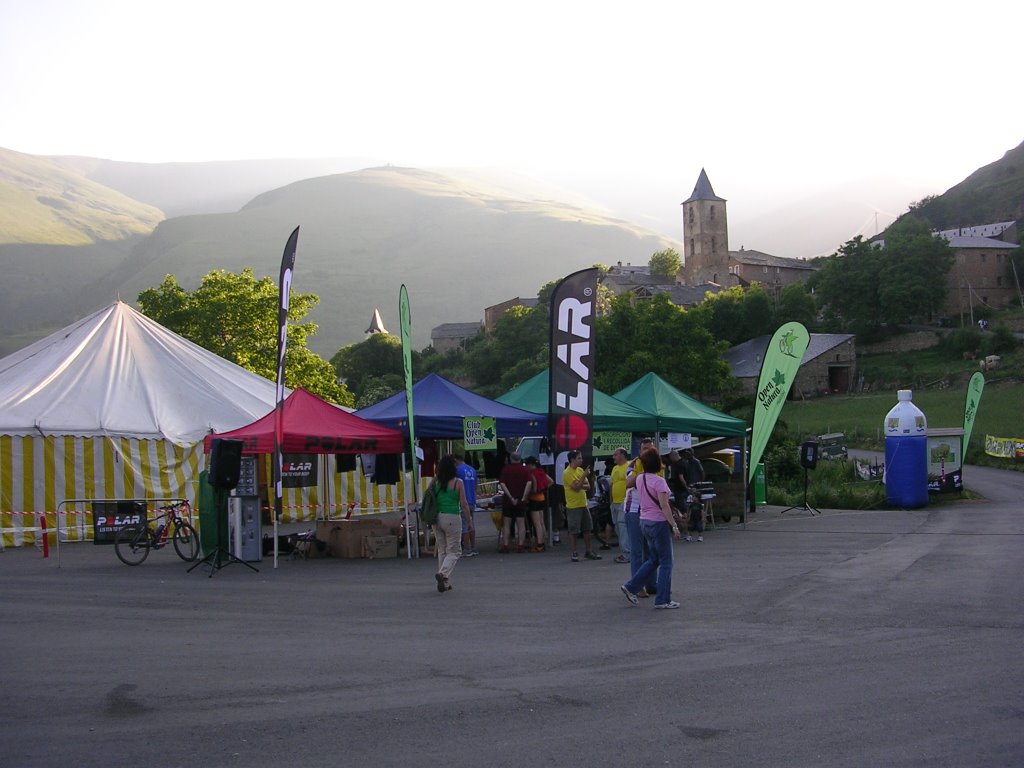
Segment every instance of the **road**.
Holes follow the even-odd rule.
[[[258,574],[234,564],[208,577],[161,550],[136,569],[119,564],[109,546],[64,546],[60,566],[31,549],[0,552],[0,631],[4,652],[0,708],[0,754],[9,766],[392,766],[433,763],[454,766],[935,766],[1024,765],[1024,520],[1020,514],[1024,475],[968,466],[965,479],[987,499],[908,511],[806,513],[762,507],[745,526],[719,526],[700,544],[678,543],[673,596],[684,604],[678,612],[631,606],[618,591],[627,569],[610,561],[571,563],[564,546],[543,554],[499,555],[489,530],[480,556],[458,563],[452,593],[435,592],[432,561],[282,560],[278,569],[262,561]]]

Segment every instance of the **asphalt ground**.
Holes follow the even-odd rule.
[[[654,611],[648,600],[633,608],[619,591],[629,566],[602,561],[571,563],[566,544],[542,554],[498,555],[490,521],[480,515],[482,555],[457,564],[451,593],[436,592],[434,559],[356,560],[262,561],[258,573],[239,565],[192,571],[165,548],[136,568],[122,565],[110,546],[62,546],[60,565],[31,548],[0,552],[0,640],[0,766],[399,766],[437,764],[452,766],[1019,766],[1024,764],[1024,474],[967,467],[966,484],[988,498],[912,511],[807,513],[762,507],[747,523],[710,529],[703,544],[677,543],[673,596],[684,605],[678,611]]]

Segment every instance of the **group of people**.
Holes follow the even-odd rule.
[[[691,450],[670,453],[672,486],[652,438],[641,441],[639,458],[631,460],[624,447],[613,452],[608,487],[612,519],[621,551],[614,561],[630,564],[631,577],[620,589],[635,606],[640,599],[653,596],[655,609],[679,609],[679,603],[671,599],[673,540],[681,540],[682,532],[672,509],[697,508],[688,520],[688,542],[695,531],[698,541],[703,541],[703,512],[689,502],[695,495],[694,483],[703,479],[702,467]],[[502,510],[499,552],[510,553],[514,526],[516,552],[544,552],[547,535],[545,517],[552,480],[534,457],[524,458],[513,452],[497,478]],[[475,507],[476,471],[457,456],[448,455],[441,458],[434,482],[438,488],[439,518],[436,527],[438,570],[435,576],[439,593],[451,590],[451,572],[460,556],[477,555],[472,512]],[[562,478],[563,499],[554,499],[555,503],[563,502],[571,562],[580,562],[578,543],[583,543],[583,560],[601,560],[593,548],[594,522],[588,501],[593,473],[580,451],[568,451]],[[534,545],[528,547],[527,526],[532,523]]]

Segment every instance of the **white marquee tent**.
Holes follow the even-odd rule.
[[[55,512],[68,499],[188,498],[194,505],[199,472],[204,468],[203,439],[206,433],[233,430],[263,416],[275,406],[275,384],[219,357],[164,328],[121,301],[116,303],[0,360],[0,527],[5,545],[18,545],[35,538],[25,534],[37,525],[38,514],[46,511],[50,527],[57,523]]]

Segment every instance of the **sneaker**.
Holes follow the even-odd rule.
[[[620,564],[624,564],[630,562],[629,558],[628,558],[623,555],[619,555],[614,558],[613,562]]]
[[[445,577],[439,572],[435,574],[437,586],[437,591],[441,593],[445,592],[448,588]]]
[[[479,551],[475,549],[470,549],[463,553],[463,557],[474,557],[479,555]]]
[[[681,607],[679,602],[674,601],[669,601],[671,602],[660,604],[655,604],[655,609],[678,609]]]
[[[553,544],[558,546],[561,542],[559,533],[555,533],[553,537]]]
[[[688,535],[685,537],[685,541],[688,542],[692,542],[693,540],[692,536]]]
[[[613,547],[607,544],[601,544],[600,549],[603,550],[609,550]]]
[[[655,593],[649,592],[645,589],[641,589],[637,594],[636,592],[638,598],[647,598],[651,597]]]
[[[571,561],[574,562],[579,562],[579,557],[578,553],[574,552],[571,555]]]
[[[638,595],[631,592],[628,589],[624,584],[620,588],[623,593],[632,605],[637,606],[639,601]]]
[[[700,535],[697,537],[697,541],[699,542],[703,542],[704,540],[702,535]]]
[[[586,552],[584,556],[586,560],[600,560],[603,558],[592,551],[590,552]]]

